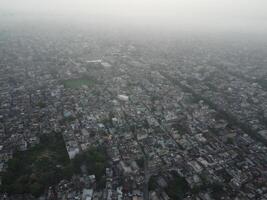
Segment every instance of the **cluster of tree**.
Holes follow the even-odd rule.
[[[24,152],[15,152],[13,159],[9,160],[8,164],[8,168],[6,172],[2,174],[2,185],[0,189],[0,192],[6,192],[9,194],[21,194],[30,193],[36,197],[40,196],[48,187],[56,184],[63,179],[70,179],[75,174],[82,174],[81,167],[83,165],[88,174],[95,174],[98,185],[104,187],[105,182],[102,178],[105,173],[105,170],[107,166],[107,158],[105,150],[102,148],[92,148],[85,152],[78,155],[71,161],[70,161],[66,150],[64,141],[60,133],[50,133],[52,134],[40,136],[40,144]]]
[[[72,116],[65,117],[63,118],[59,121],[60,125],[64,125],[64,124],[72,122],[76,120],[75,116],[71,115]]]
[[[37,106],[41,108],[45,108],[46,106],[45,102],[41,101],[39,101],[38,103],[37,101]]]
[[[10,194],[19,194],[30,193],[37,197],[41,195],[47,187],[55,184],[61,180],[65,178],[70,178],[72,175],[72,168],[66,151],[64,142],[61,134],[52,133],[49,135],[45,135],[40,138],[40,144],[24,152],[15,152],[13,159],[9,160],[8,164],[8,168],[6,172],[2,175],[2,181],[1,192],[6,192]]]
[[[139,167],[139,168],[143,169],[144,167],[145,161],[143,157],[138,159],[137,158],[136,162]]]
[[[168,182],[168,187],[166,188],[166,192],[171,199],[173,199],[178,200],[183,199],[186,194],[190,189],[189,186],[184,177],[179,176],[176,172],[172,172],[173,178],[173,179]]]
[[[79,174],[83,173],[82,170],[82,166],[84,166],[87,174],[92,175],[90,174],[94,174],[96,176],[96,180],[99,181],[100,181],[102,177],[105,173],[105,170],[108,165],[107,160],[107,156],[104,148],[100,147],[93,147],[88,150],[80,154],[76,155],[76,157],[72,160],[72,164],[74,172],[75,173]]]
[[[262,86],[263,88],[267,88],[267,77],[264,77],[264,78],[257,80],[258,84]]]
[[[157,189],[158,185],[157,184],[157,178],[155,176],[151,176],[153,177],[150,177],[148,184],[148,187],[149,191],[153,191]]]
[[[180,200],[184,198],[186,194],[190,189],[188,184],[184,178],[180,176],[175,172],[171,172],[172,178],[168,180],[167,178],[166,178],[168,186],[165,188],[163,188],[170,198],[171,199]],[[153,176],[150,179],[148,184],[149,188],[150,191],[155,190],[159,188],[159,186],[157,182],[157,177]]]
[[[201,174],[200,177],[202,181],[202,185],[201,186],[197,186],[192,189],[193,194],[194,193],[197,193],[205,191],[209,191],[212,197],[216,199],[220,199],[221,195],[224,193],[223,184],[219,182],[211,182],[209,177],[205,174]],[[229,177],[225,176],[226,179]]]

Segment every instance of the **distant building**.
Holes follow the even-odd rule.
[[[118,99],[122,101],[128,101],[129,99],[129,97],[125,95],[118,95]]]
[[[72,159],[79,153],[79,148],[77,147],[73,147],[75,148],[70,148],[66,151],[68,151],[69,158]]]
[[[106,62],[102,62],[101,64],[104,68],[108,68],[112,67],[111,64],[110,64]]]
[[[84,189],[83,192],[82,196],[82,200],[91,200],[93,196],[93,190],[91,189]]]
[[[260,134],[267,142],[267,130],[262,130],[257,133]]]
[[[106,68],[110,68],[112,65],[110,63],[103,61],[100,59],[96,60],[94,60],[86,61],[86,66],[90,68],[101,69]]]

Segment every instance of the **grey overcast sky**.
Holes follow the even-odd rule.
[[[0,0],[0,10],[5,11],[9,11],[31,15],[44,15],[61,16],[75,18],[80,18],[89,17],[110,22],[113,21],[134,24],[147,25],[145,24],[167,27],[177,27],[175,26],[190,28],[217,28],[237,30],[248,30],[263,31],[267,30],[267,0]]]

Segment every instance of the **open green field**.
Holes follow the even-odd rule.
[[[81,87],[85,85],[86,86],[90,87],[94,85],[95,84],[95,80],[87,78],[81,78],[79,79],[72,79],[64,80],[63,83],[64,87],[67,88],[76,89]]]

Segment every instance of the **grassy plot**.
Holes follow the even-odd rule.
[[[78,79],[72,79],[64,80],[63,83],[64,87],[67,88],[76,89],[81,87],[85,85],[86,86],[90,87],[94,85],[95,84],[95,80],[87,78],[80,78]]]
[[[45,135],[40,138],[40,144],[24,152],[19,152],[15,153],[13,159],[9,160],[8,165],[8,170],[3,174],[2,181],[1,192],[6,192],[10,194],[15,194],[30,193],[37,197],[43,193],[45,189],[52,185],[57,183],[61,180],[65,178],[70,178],[73,173],[71,165],[65,146],[64,141],[61,134],[52,133],[50,136]]]

